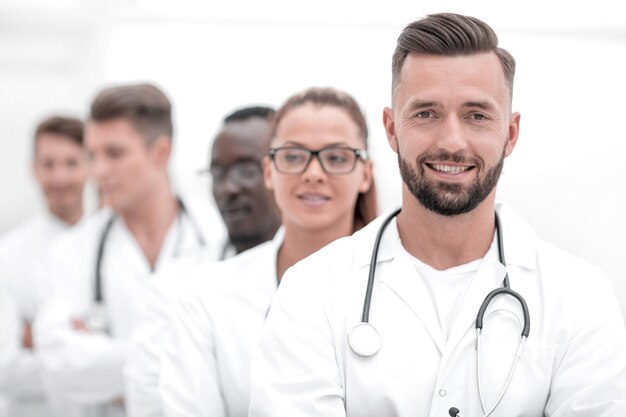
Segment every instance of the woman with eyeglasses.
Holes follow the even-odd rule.
[[[355,100],[347,94],[331,88],[312,88],[290,97],[276,113],[268,155],[263,162],[265,185],[272,190],[282,216],[282,226],[274,239],[223,262],[203,266],[194,272],[191,285],[180,298],[173,319],[172,340],[162,360],[160,382],[162,401],[166,416],[247,416],[249,400],[249,372],[252,355],[257,344],[276,289],[285,271],[291,266],[334,240],[351,234],[376,217],[376,199],[372,173],[372,164],[367,155],[367,128],[364,116]]]

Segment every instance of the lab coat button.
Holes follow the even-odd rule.
[[[439,392],[439,396],[441,397],[445,397],[447,393],[448,392],[444,389],[440,389]]]

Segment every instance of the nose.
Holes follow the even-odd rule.
[[[214,178],[213,185],[213,192],[216,198],[229,198],[240,193],[242,188],[240,184],[233,180],[230,174],[229,170],[224,177],[217,182]]]
[[[60,163],[53,168],[51,177],[54,183],[59,186],[63,186],[69,181],[70,177],[70,168]]]
[[[230,172],[228,172],[221,185],[221,187],[224,191],[225,192],[230,195],[237,194],[241,191],[241,185],[235,181],[231,178]]]
[[[305,182],[314,183],[316,182],[319,183],[324,181],[326,177],[326,173],[323,169],[318,155],[314,155],[305,170],[302,174],[302,177]]]
[[[105,178],[109,170],[109,165],[104,158],[97,156],[91,156],[89,163],[90,173],[97,181],[101,180]]]
[[[440,149],[453,153],[465,150],[467,147],[466,133],[463,128],[461,119],[454,115],[448,115],[442,122],[436,145]]]

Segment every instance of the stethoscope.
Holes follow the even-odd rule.
[[[518,293],[511,289],[507,271],[503,282],[503,286],[492,291],[488,294],[479,308],[475,324],[476,331],[477,375],[478,390],[482,409],[485,417],[491,415],[502,399],[509,385],[522,352],[525,341],[529,334],[530,326],[530,315],[525,299]],[[494,404],[488,410],[486,406],[483,393],[480,369],[481,359],[481,337],[484,316],[489,305],[493,299],[500,295],[506,295],[514,297],[519,303],[522,309],[524,320],[524,324],[514,360],[509,371],[505,384]],[[377,258],[383,233],[391,221],[400,213],[401,209],[397,209],[386,218],[379,229],[374,242],[361,321],[348,333],[348,342],[352,351],[359,356],[367,358],[373,356],[378,353],[382,345],[381,337],[377,330],[369,321],[369,314],[374,283]],[[498,246],[499,262],[507,268],[504,256],[503,241],[499,215],[495,211],[495,226]],[[461,417],[457,408],[452,406],[449,411],[451,417]]]
[[[98,245],[95,269],[93,304],[86,316],[85,324],[88,329],[96,331],[108,331],[108,323],[107,314],[105,310],[102,283],[102,263],[104,258],[106,243],[111,230],[117,217],[114,213],[108,220],[101,233]],[[181,223],[183,215],[187,216],[190,222],[198,244],[201,248],[206,245],[206,241],[196,220],[189,212],[182,200],[178,197],[176,197],[180,210],[178,216],[179,225]],[[181,227],[176,239],[174,247],[174,257],[180,256],[182,240],[184,232]]]

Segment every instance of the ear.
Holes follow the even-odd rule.
[[[262,163],[263,167],[263,177],[264,183],[266,188],[272,191],[274,190],[273,185],[271,173],[271,161],[269,156],[265,156],[263,159]]]
[[[383,122],[389,145],[396,154],[398,151],[398,144],[397,139],[395,133],[395,125],[393,111],[391,108],[387,107],[383,111]]]
[[[507,141],[505,147],[505,156],[508,157],[512,153],[517,141],[519,135],[520,121],[520,117],[521,119],[520,113],[516,112],[511,115],[509,123],[508,130],[508,136]]]
[[[170,138],[166,136],[158,136],[153,142],[150,147],[150,152],[153,156],[155,163],[159,166],[167,166],[172,150],[172,142]]]
[[[359,193],[366,193],[370,188],[372,183],[373,173],[373,164],[371,160],[364,161],[363,173],[362,174],[361,182],[358,189]]]

